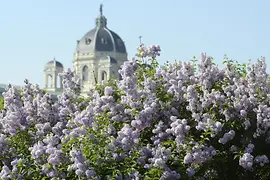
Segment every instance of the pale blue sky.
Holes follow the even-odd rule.
[[[134,56],[139,42],[138,36],[142,35],[144,44],[161,44],[162,54],[159,60],[162,65],[165,61],[188,60],[194,56],[199,56],[202,51],[215,58],[220,64],[225,53],[231,58],[247,63],[249,58],[255,60],[261,56],[265,56],[270,64],[270,0],[264,0],[143,0],[104,0],[104,14],[108,20],[108,27],[120,35],[125,42],[130,58]],[[95,19],[98,15],[100,0],[0,0],[0,70],[0,83],[13,83],[21,86],[26,77],[33,83],[37,83],[44,87],[43,71],[45,63],[54,57],[66,67],[72,67],[72,59],[76,44],[76,40],[81,38],[87,31],[95,27]]]

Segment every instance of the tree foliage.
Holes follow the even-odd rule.
[[[4,98],[2,97],[0,97],[0,110],[3,110],[4,108]]]

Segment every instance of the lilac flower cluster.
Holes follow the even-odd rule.
[[[122,80],[107,84],[101,85],[90,93],[88,97],[81,97],[79,82],[70,69],[61,74],[63,78],[64,91],[55,102],[50,95],[26,80],[24,89],[18,90],[10,85],[4,94],[4,109],[0,114],[0,179],[7,179],[98,179],[153,179],[174,180],[191,178],[200,179],[209,179],[223,175],[234,173],[236,169],[240,171],[238,179],[251,175],[249,171],[259,174],[268,170],[270,135],[269,131],[270,123],[270,95],[269,76],[266,72],[266,62],[264,58],[239,73],[239,66],[230,63],[223,69],[218,68],[212,61],[211,57],[201,54],[201,58],[197,65],[193,62],[176,62],[161,68],[155,68],[156,57],[160,55],[160,46],[140,46],[138,50],[139,58],[149,58],[152,64],[148,68],[139,60],[126,61],[119,70]],[[222,165],[223,169],[215,164]]]
[[[254,157],[249,153],[244,153],[243,155],[239,160],[239,165],[246,169],[251,170],[253,169],[253,161]]]
[[[73,164],[68,167],[68,171],[75,171],[75,173],[78,177],[83,178],[81,177],[91,178],[96,176],[96,174],[94,170],[88,168],[87,166],[88,163],[83,154],[75,149],[73,149],[70,151],[71,161],[75,164]]]
[[[219,141],[218,142],[222,144],[225,144],[229,141],[233,139],[235,135],[235,131],[234,130],[230,130],[227,134],[226,132],[223,137],[219,139]]]
[[[258,155],[260,156],[256,156],[254,160],[254,163],[261,165],[259,166],[264,166],[264,165],[269,163],[269,160],[266,155]]]
[[[155,57],[160,56],[160,53],[161,49],[159,45],[152,45],[145,47],[142,43],[138,49],[138,56],[143,57],[148,57],[157,58]]]
[[[166,163],[170,158],[171,154],[171,150],[161,146],[160,144],[158,147],[152,149],[152,155],[153,157],[149,159],[149,160],[154,167],[158,167],[165,168],[166,170],[167,165],[166,167]]]
[[[130,151],[134,145],[135,146],[139,143],[138,134],[139,133],[135,130],[134,132],[132,129],[128,124],[125,124],[123,128],[118,132],[118,136],[114,143],[114,144],[119,146],[125,151]]]
[[[185,139],[186,134],[189,132],[190,128],[189,124],[188,126],[188,121],[185,119],[182,120],[178,119],[174,116],[172,116],[171,119],[173,122],[170,124],[171,128],[172,129],[168,129],[165,131],[169,134],[173,134],[175,137],[176,144],[182,144],[182,143]]]
[[[212,158],[212,157],[216,155],[216,150],[211,146],[207,147],[203,147],[201,148],[198,146],[194,146],[191,151],[192,152],[187,153],[184,158],[184,163],[187,164],[201,164],[207,161]]]

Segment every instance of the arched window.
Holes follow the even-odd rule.
[[[61,78],[58,74],[57,79],[57,88],[61,88],[61,83],[62,85]]]
[[[88,81],[89,73],[88,67],[86,66],[84,66],[82,70],[82,80],[84,81]]]
[[[50,88],[52,87],[52,77],[49,73],[49,75],[47,75],[47,87]]]
[[[103,81],[107,81],[107,75],[106,71],[102,71],[101,78]]]

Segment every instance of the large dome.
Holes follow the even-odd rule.
[[[77,45],[76,52],[85,54],[92,53],[97,51],[101,51],[112,52],[112,51],[122,53],[126,53],[126,48],[124,43],[122,39],[114,32],[107,28],[107,20],[104,15],[103,17],[102,11],[102,7],[101,5],[100,11],[100,15],[96,20],[96,27],[85,34],[81,39],[77,41]]]
[[[48,62],[45,67],[51,66],[63,68],[62,62],[61,64],[60,62],[55,60],[55,57],[54,59]]]

